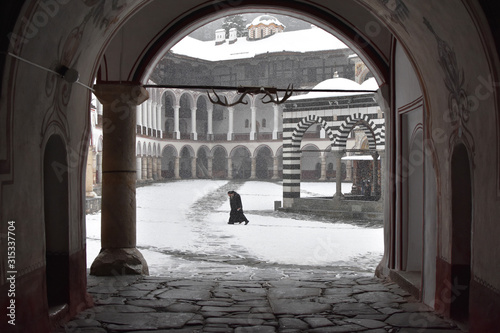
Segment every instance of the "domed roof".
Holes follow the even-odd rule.
[[[350,92],[326,92],[312,91],[306,94],[291,97],[289,100],[297,100],[330,97],[348,96],[351,95],[366,94],[366,92],[352,92],[358,90],[373,90],[375,91],[379,88],[374,78],[372,78],[366,81],[361,85],[354,81],[344,78],[332,78],[321,82],[314,87],[313,90],[350,90]]]
[[[260,24],[267,25],[271,25],[269,24],[273,23],[278,26],[282,26],[285,27],[276,17],[266,14],[262,15],[261,15],[255,18],[247,27],[252,26],[256,26]]]
[[[360,90],[361,88],[359,84],[354,81],[344,78],[337,77],[339,78],[334,78],[328,79],[319,83],[313,88],[314,90],[325,89],[329,89],[356,90]]]

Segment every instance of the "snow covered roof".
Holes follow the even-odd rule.
[[[201,41],[188,36],[185,37],[174,46],[171,50],[174,54],[182,55],[209,61],[218,61],[253,58],[257,55],[261,54],[286,51],[291,52],[299,52],[303,53],[307,52],[346,49],[348,48],[344,43],[329,33],[319,28],[300,30],[276,34],[270,37],[254,41],[249,41],[244,37],[240,37],[234,44],[225,43],[221,45],[215,45],[215,41]]]
[[[255,18],[251,23],[246,26],[248,28],[252,26],[256,26],[260,24],[267,26],[273,23],[277,26],[282,26],[284,29],[285,27],[276,17],[269,15],[265,14],[267,15],[261,15]]]
[[[344,160],[366,160],[373,161],[373,156],[371,155],[352,155],[348,156],[345,156],[340,159]],[[380,156],[378,156],[378,159],[380,159]]]
[[[332,78],[321,82],[314,87],[313,90],[317,89],[346,90],[370,90],[375,91],[379,89],[378,85],[375,79],[371,78],[365,81],[361,84],[359,84],[354,81],[348,79],[342,78]],[[314,99],[319,98],[335,97],[357,95],[364,94],[368,94],[365,92],[317,92],[313,91],[302,95],[293,96],[289,98],[289,101],[294,100]]]

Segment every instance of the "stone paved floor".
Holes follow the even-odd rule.
[[[95,307],[81,313],[58,332],[102,333],[107,332],[249,332],[368,332],[374,333],[395,332],[420,332],[463,332],[450,322],[438,317],[393,283],[364,274],[333,274],[324,270],[286,268],[243,271],[209,270],[195,274],[184,272],[165,277],[142,276],[88,277],[88,291],[94,297]]]

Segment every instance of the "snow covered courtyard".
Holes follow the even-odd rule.
[[[255,181],[240,182],[221,180],[185,180],[158,184],[137,188],[137,245],[148,263],[151,275],[168,275],[174,272],[187,274],[198,269],[216,269],[218,265],[236,265],[238,269],[280,266],[304,268],[323,268],[339,273],[360,274],[373,273],[383,254],[383,228],[381,222],[350,221],[293,213],[274,211],[274,201],[282,201],[282,183]],[[101,213],[87,215],[87,264],[89,268],[100,249],[100,225]],[[241,224],[228,225],[229,207],[227,190],[235,190],[241,195],[245,214],[250,221],[248,225]],[[335,183],[301,183],[301,197],[332,196],[335,191]],[[351,184],[343,184],[343,192],[349,192]]]

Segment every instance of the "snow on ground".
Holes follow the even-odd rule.
[[[203,180],[186,180],[177,182],[159,183],[137,189],[137,245],[148,263],[151,275],[162,275],[174,270],[187,270],[216,265],[210,258],[245,258],[251,265],[266,264],[290,265],[345,268],[350,270],[373,271],[383,255],[383,227],[364,227],[359,223],[274,211],[274,201],[282,201],[282,184],[258,181],[238,182]],[[100,249],[100,213],[87,216],[87,259],[89,268]],[[229,205],[227,190],[235,190],[241,195],[246,216],[251,222],[247,225],[228,225]],[[332,196],[335,191],[335,183],[301,183],[301,196]],[[343,184],[343,192],[349,192],[351,184]]]

